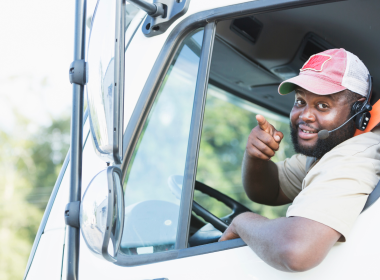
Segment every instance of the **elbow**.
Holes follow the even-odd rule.
[[[283,270],[290,272],[303,272],[311,269],[317,266],[323,259],[317,256],[305,248],[304,248],[298,244],[294,244],[299,246],[286,246],[281,254],[281,261]]]

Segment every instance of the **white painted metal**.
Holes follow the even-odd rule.
[[[276,270],[265,263],[248,247],[239,248],[197,256],[131,268],[125,267],[119,267],[96,258],[85,248],[81,247],[80,270],[80,277],[86,279],[152,279],[164,277],[171,280],[198,279],[258,279],[306,279],[310,280],[331,279],[379,279],[380,273],[377,264],[380,257],[380,241],[378,237],[380,233],[380,223],[374,222],[380,211],[380,203],[377,203],[360,216],[353,230],[346,243],[337,243],[330,252],[324,261],[317,267],[306,272],[298,273],[287,273]]]
[[[28,273],[27,278],[28,280],[55,279],[60,279],[61,273],[64,239],[65,233],[65,229],[60,228],[51,230],[42,234],[40,241],[35,254],[32,265]]]

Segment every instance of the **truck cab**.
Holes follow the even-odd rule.
[[[75,97],[73,107],[79,106],[78,130],[81,135],[73,135],[79,144],[76,155],[69,151],[51,196],[33,246],[24,279],[291,279],[376,279],[380,276],[375,265],[380,252],[380,225],[377,221],[380,211],[379,188],[374,188],[346,243],[336,243],[322,263],[309,271],[297,273],[282,272],[266,264],[240,239],[218,242],[222,233],[235,216],[243,212],[251,211],[270,218],[285,216],[288,205],[272,207],[255,203],[247,198],[241,183],[241,164],[248,135],[256,124],[255,115],[261,114],[286,136],[272,161],[280,161],[294,154],[289,133],[289,114],[294,102],[294,95],[279,96],[277,89],[281,81],[298,75],[299,70],[311,55],[332,48],[345,48],[361,58],[374,78],[372,105],[380,98],[380,52],[380,36],[379,1],[283,0],[242,1],[238,0],[209,1],[191,0],[155,0],[156,14],[137,5],[139,1],[98,0],[91,22],[90,42],[84,43],[82,64],[72,64],[70,75],[86,102],[86,111]],[[73,199],[73,171],[77,172],[79,199]],[[81,232],[73,249],[71,231]],[[82,82],[78,79],[77,70],[82,68]],[[85,9],[76,11],[86,20]]]

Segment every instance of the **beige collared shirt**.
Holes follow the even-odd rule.
[[[346,140],[327,153],[318,161],[313,158],[298,154],[282,162],[275,163],[278,167],[280,186],[283,191],[293,202],[287,212],[286,217],[296,216],[307,218],[329,226],[343,235],[340,241],[345,241],[355,221],[361,212],[369,195],[375,187],[380,178],[380,128],[376,128],[371,132],[365,133]]]

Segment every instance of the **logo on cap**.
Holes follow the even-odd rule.
[[[329,55],[320,54],[316,54],[316,55],[311,56],[308,60],[300,70],[301,71],[310,70],[319,72],[322,71],[325,64],[328,61],[333,57]]]

